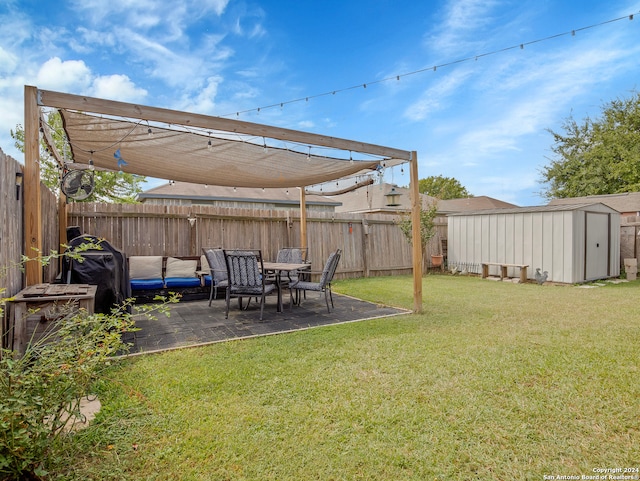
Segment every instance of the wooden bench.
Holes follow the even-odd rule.
[[[524,284],[527,280],[527,271],[528,265],[520,264],[505,263],[491,262],[482,262],[482,278],[487,278],[489,275],[489,266],[500,266],[500,276],[501,280],[508,276],[507,271],[509,267],[516,268],[520,268],[520,282]]]

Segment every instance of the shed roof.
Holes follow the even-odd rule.
[[[466,212],[462,212],[449,214],[449,216],[480,215],[507,214],[532,213],[541,212],[557,212],[575,210],[586,210],[590,207],[596,207],[600,209],[605,208],[605,210],[615,211],[615,210],[601,203],[595,203],[585,203],[566,205],[554,205],[534,206],[510,208],[493,209],[489,209]]]

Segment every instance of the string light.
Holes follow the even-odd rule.
[[[208,142],[207,148],[210,152],[213,148],[212,141],[210,137],[211,133],[212,132],[208,132],[209,137]]]
[[[282,108],[285,104],[289,104],[303,101],[307,102],[311,99],[313,99],[361,88],[366,88],[371,85],[386,82],[390,80],[395,80],[399,81],[401,77],[419,74],[429,70],[436,72],[438,68],[456,65],[471,60],[476,61],[481,58],[494,55],[518,48],[523,50],[525,46],[534,44],[568,35],[574,36],[578,32],[602,26],[611,23],[626,19],[633,20],[635,14],[631,14],[612,19],[565,32],[521,43],[515,45],[452,61],[401,74],[396,74],[392,76],[373,81],[358,84],[353,86],[309,96],[247,110],[234,112],[237,117],[242,113],[256,112],[259,114],[262,109],[272,108],[279,106]],[[226,114],[221,117],[227,117],[234,114]]]

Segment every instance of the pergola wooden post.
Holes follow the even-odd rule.
[[[307,224],[306,201],[306,197],[305,188],[301,186],[300,191],[300,225],[301,247],[306,248],[308,247],[307,232]]]
[[[23,186],[24,190],[24,222],[25,236],[24,255],[32,259],[37,258],[42,250],[42,224],[39,155],[39,119],[38,92],[37,87],[25,86],[24,97],[24,148],[25,160]],[[25,271],[26,286],[42,283],[43,275],[42,266],[35,260],[26,262]]]
[[[413,150],[410,166],[410,191],[411,195],[412,241],[413,276],[414,294],[414,312],[418,313],[422,312],[422,266],[423,262],[422,255],[422,242],[420,232],[420,218],[421,204],[419,190],[418,165],[417,152]]]
[[[411,164],[412,218],[413,226],[412,236],[413,250],[414,296],[414,312],[422,312],[422,255],[420,235],[420,203],[418,187],[418,174],[417,153],[399,149],[305,132],[242,121],[108,100],[37,89],[36,87],[25,86],[25,200],[25,226],[27,255],[30,255],[31,246],[41,250],[42,244],[38,157],[39,148],[38,137],[39,106],[73,110],[104,115],[108,115],[176,125],[182,125],[204,129],[231,132],[319,146],[348,151],[359,152],[406,161]],[[301,244],[307,247],[305,195],[303,186],[301,190]],[[33,261],[27,270],[27,285],[42,281],[42,268]],[[180,180],[179,176],[174,180]]]

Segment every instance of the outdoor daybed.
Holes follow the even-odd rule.
[[[131,295],[135,298],[137,303],[150,302],[158,295],[167,296],[172,292],[181,294],[183,300],[206,299],[209,294],[211,279],[209,268],[205,257],[189,256],[174,257],[168,256],[130,256],[128,259],[129,275],[131,290]]]

